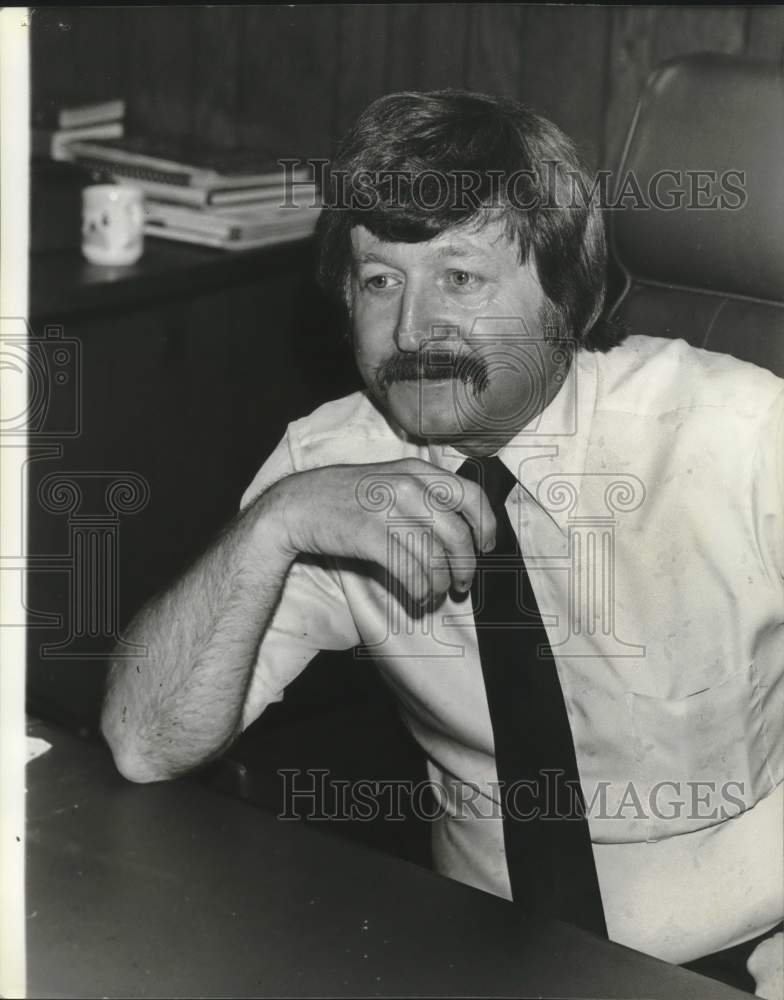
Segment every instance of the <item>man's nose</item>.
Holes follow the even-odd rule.
[[[402,352],[417,352],[422,345],[435,336],[439,327],[447,325],[447,320],[439,314],[438,301],[430,290],[410,284],[406,288],[400,302],[400,309],[395,334],[396,347]]]

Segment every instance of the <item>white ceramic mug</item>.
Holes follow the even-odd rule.
[[[101,265],[127,265],[135,263],[141,256],[143,249],[143,196],[140,189],[110,184],[87,186],[82,193],[82,252],[90,263]]]

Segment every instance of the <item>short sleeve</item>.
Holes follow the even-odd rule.
[[[288,428],[286,433],[259,470],[241,498],[240,503],[240,509],[243,509],[273,484],[297,471],[294,464],[290,439],[290,432]]]
[[[336,568],[330,560],[301,556],[292,566],[286,579],[276,611],[261,639],[242,715],[242,729],[246,728],[257,719],[269,704],[281,700],[287,685],[298,676],[316,654],[323,649],[349,649],[359,644],[360,638]],[[240,507],[245,507],[273,484],[295,471],[288,431],[259,471],[242,497]]]

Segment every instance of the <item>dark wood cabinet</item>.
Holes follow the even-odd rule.
[[[51,704],[82,725],[94,726],[99,665],[113,631],[119,631],[144,601],[179,574],[236,512],[242,493],[291,420],[356,386],[353,364],[341,334],[340,317],[314,286],[311,241],[238,255],[150,241],[141,263],[129,269],[95,269],[73,253],[34,256],[31,269],[31,328],[49,413],[34,437],[28,472],[30,572],[28,578],[30,692],[38,711]],[[41,615],[60,617],[62,626],[35,626]],[[52,352],[69,355],[66,366],[54,364]]]

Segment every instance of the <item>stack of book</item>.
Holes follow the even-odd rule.
[[[125,102],[118,98],[104,101],[87,101],[77,98],[60,98],[42,103],[33,109],[32,120],[31,150],[34,157],[61,161],[69,159],[67,148],[71,142],[87,139],[112,139],[124,136]]]
[[[236,250],[299,239],[312,234],[320,210],[319,195],[308,168],[285,169],[271,157],[243,149],[216,151],[150,136],[107,140],[82,140],[68,145],[68,157],[74,162],[91,170],[96,181],[110,181],[136,187],[145,194],[145,233],[152,236]]]

